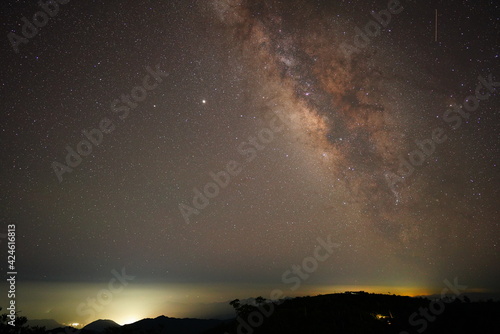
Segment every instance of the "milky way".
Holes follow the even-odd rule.
[[[127,313],[130,317],[166,315],[190,316],[187,305],[263,295],[278,287],[291,295],[326,293],[350,287],[386,292],[385,287],[414,294],[441,290],[444,279],[458,279],[473,291],[498,291],[498,257],[499,219],[498,202],[498,105],[499,57],[497,1],[399,1],[353,0],[206,0],[142,1],[128,2],[69,2],[16,52],[6,37],[0,90],[5,107],[0,129],[2,144],[1,238],[10,224],[16,224],[20,269],[20,304],[38,317],[63,317],[69,321],[86,321],[75,309],[79,303],[97,295],[116,269],[135,276],[133,283],[96,317],[104,318]],[[115,126],[61,182],[52,168],[55,162],[64,164],[68,146],[75,147],[106,118]],[[338,247],[297,290],[291,292],[282,275],[311,255],[321,238],[330,238]],[[5,3],[5,33],[22,34],[23,16],[29,20],[41,8],[30,2]],[[149,69],[161,69],[161,83],[137,99]],[[146,296],[144,306],[141,313],[136,313],[138,296]],[[438,42],[435,38],[435,11],[439,16]],[[125,120],[115,111],[131,108]]]
[[[343,22],[314,11],[307,4],[297,3],[226,1],[217,1],[212,4],[221,19],[232,31],[244,58],[252,59],[249,64],[255,72],[264,72],[261,84],[262,92],[271,92],[271,105],[280,106],[280,112],[285,114],[295,132],[291,135],[299,144],[308,148],[308,159],[314,164],[321,165],[322,173],[333,180],[341,180],[337,186],[349,192],[349,200],[358,204],[371,218],[371,227],[378,230],[391,241],[402,242],[403,246],[421,236],[418,224],[401,218],[411,214],[411,209],[422,193],[409,199],[405,194],[388,187],[386,173],[398,165],[398,157],[407,153],[410,147],[408,141],[404,139],[406,133],[400,110],[406,98],[399,96],[401,90],[414,89],[403,83],[403,79],[391,72],[386,60],[371,50],[346,55],[340,46],[343,42],[336,33],[342,30]],[[437,100],[444,106],[442,96],[437,96]],[[354,31],[347,30],[347,34],[355,35]]]

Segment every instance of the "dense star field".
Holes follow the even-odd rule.
[[[234,0],[142,1],[59,1],[50,5],[13,1],[1,4],[3,34],[1,80],[1,229],[2,271],[7,274],[7,226],[15,224],[16,308],[30,318],[51,318],[66,323],[87,323],[99,318],[110,318],[122,324],[145,316],[194,316],[202,303],[226,303],[232,299],[262,295],[269,299],[276,288],[288,297],[351,290],[418,295],[438,293],[456,279],[471,293],[499,293],[499,153],[500,13],[497,1],[415,1]],[[0,306],[6,309],[8,285],[4,283]]]

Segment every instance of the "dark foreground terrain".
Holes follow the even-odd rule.
[[[79,330],[67,327],[48,330],[44,328],[26,326],[26,318],[18,317],[18,328],[7,325],[6,314],[1,317],[0,333],[39,334],[43,333],[60,334],[130,334],[222,334],[307,333],[317,334],[326,333],[385,333],[389,334],[426,333],[500,333],[500,302],[491,300],[487,301],[471,302],[466,296],[433,300],[421,297],[416,298],[392,295],[371,294],[363,292],[347,292],[347,293],[295,298],[272,302],[260,297],[243,301],[235,300],[231,302],[237,317],[231,320],[176,319],[162,316],[154,319],[144,319],[129,325],[120,326],[108,320],[99,320]]]

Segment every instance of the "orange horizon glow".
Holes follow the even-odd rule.
[[[29,283],[23,282],[23,289],[30,292],[31,300],[24,300],[22,296],[19,301],[24,305],[23,315],[31,319],[54,319],[60,323],[85,325],[99,319],[110,319],[121,325],[132,323],[145,318],[155,318],[161,315],[178,318],[193,317],[200,317],[204,311],[209,310],[216,306],[220,308],[226,306],[230,312],[229,301],[237,298],[244,299],[261,296],[267,299],[271,298],[271,292],[276,289],[281,289],[284,297],[291,297],[314,296],[338,293],[364,291],[368,293],[387,294],[413,297],[440,294],[444,287],[371,285],[317,285],[311,286],[303,285],[296,292],[279,285],[265,284],[240,284],[222,283],[209,285],[187,284],[133,284],[114,296],[109,304],[103,305],[101,311],[95,311],[90,319],[88,314],[79,314],[77,308],[80,303],[86,303],[87,298],[95,298],[98,291],[103,288],[103,284],[59,283],[43,283],[35,282]],[[492,292],[486,289],[468,287],[466,293]],[[55,304],[47,307],[46,302],[50,295]]]
[[[328,286],[320,287],[312,291],[316,294],[323,294],[342,293],[348,291],[355,292],[359,291],[363,291],[368,293],[397,295],[414,297],[421,296],[425,296],[439,293],[441,292],[436,289],[425,287],[412,287],[398,286],[356,285],[344,285],[340,286]]]

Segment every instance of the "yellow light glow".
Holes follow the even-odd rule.
[[[122,321],[121,320],[121,325],[125,325],[133,323],[139,321],[140,319],[139,317],[131,316],[130,316],[126,318]]]

